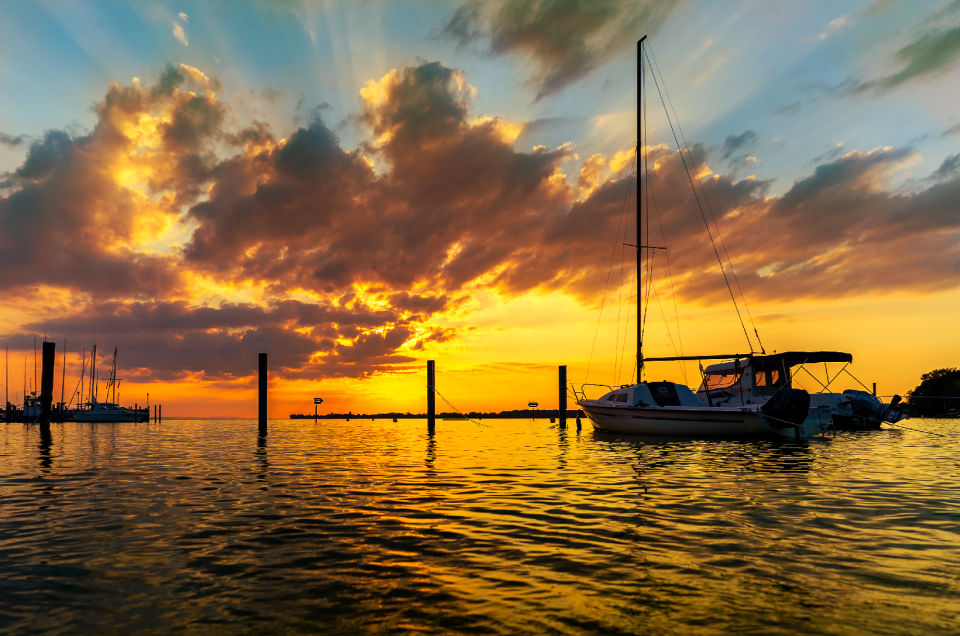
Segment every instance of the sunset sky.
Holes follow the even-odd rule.
[[[646,85],[652,244],[668,246],[653,259],[644,350],[649,357],[759,352],[752,320],[766,350],[839,350],[853,353],[852,373],[885,396],[914,388],[923,372],[960,363],[960,2],[604,2],[3,2],[0,13],[0,342],[9,345],[8,399],[17,403],[33,381],[33,336],[67,344],[67,400],[79,378],[80,351],[97,343],[104,369],[118,346],[122,403],[162,402],[165,416],[255,417],[257,352],[271,356],[271,418],[312,411],[312,397],[324,397],[321,412],[424,411],[426,359],[437,360],[439,391],[464,411],[556,405],[556,364],[568,364],[571,382],[630,383],[636,344],[636,292],[634,242],[637,40],[646,33],[695,166],[724,247],[741,288],[734,287],[750,340],[740,325],[651,75]],[[698,384],[697,364],[652,363],[644,377]]]

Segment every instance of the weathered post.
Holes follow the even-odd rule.
[[[54,377],[55,353],[55,342],[44,342],[42,345],[42,361],[41,380],[40,403],[40,420],[41,429],[49,429],[51,418]]]
[[[158,405],[154,404],[154,410],[153,419],[154,423],[157,423],[158,421],[157,410],[157,406]]]
[[[877,394],[876,382],[875,382],[873,383],[872,384],[872,393],[875,398]]]
[[[259,353],[259,375],[258,379],[259,397],[258,411],[259,427],[260,434],[265,435],[267,432],[267,397],[268,375],[268,362],[267,353]]]
[[[427,410],[428,428],[431,432],[435,426],[435,361],[429,360],[427,363]]]
[[[65,403],[65,377],[66,355],[66,339],[64,339],[65,346],[63,353],[63,365],[61,385],[61,399],[59,407],[59,413],[58,422],[63,423]]]
[[[566,373],[567,369],[566,365],[560,365],[558,368],[558,378],[559,398],[558,402],[559,406],[558,421],[558,428],[566,428],[567,395],[566,384]]]
[[[158,404],[158,417],[157,421],[158,423],[162,423],[162,404]]]

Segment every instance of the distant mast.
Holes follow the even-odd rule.
[[[642,116],[643,57],[642,52],[642,45],[647,36],[645,35],[637,43],[637,58],[638,62],[637,79],[637,173],[637,216],[636,221],[637,279],[638,283],[637,288],[637,384],[641,382],[643,366],[642,342],[641,297],[641,284],[642,280],[641,269],[641,201],[642,185],[641,174],[642,170],[641,163],[643,121]]]

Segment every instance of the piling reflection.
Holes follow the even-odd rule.
[[[52,452],[53,440],[52,433],[49,426],[41,426],[39,434],[39,464],[44,473],[49,473],[52,465]]]
[[[428,475],[432,476],[436,475],[435,465],[436,455],[436,436],[435,427],[428,427],[426,448],[425,463]]]
[[[257,481],[263,483],[267,482],[266,478],[270,467],[267,451],[267,436],[265,432],[259,432],[257,438],[257,447],[255,451],[255,457],[259,473],[257,476]],[[261,488],[266,490],[266,485]]]
[[[567,460],[566,456],[569,448],[569,442],[566,426],[558,426],[558,469],[563,470],[567,468]]]

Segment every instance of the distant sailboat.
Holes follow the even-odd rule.
[[[84,423],[137,422],[149,422],[149,409],[132,409],[121,407],[117,403],[108,401],[102,402],[98,401],[97,394],[98,375],[96,369],[96,361],[97,347],[95,343],[91,355],[90,380],[88,400],[75,411],[74,421]],[[107,382],[107,400],[116,399],[119,382],[117,375],[117,348],[115,347],[112,367],[110,376]]]

